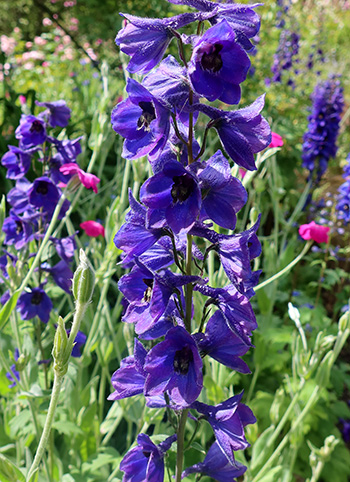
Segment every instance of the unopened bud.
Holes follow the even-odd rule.
[[[325,388],[328,383],[330,375],[330,371],[333,364],[333,351],[329,351],[325,356],[321,362],[316,374],[316,383],[320,386]]]
[[[336,338],[336,336],[332,335],[326,335],[322,340],[320,348],[323,351],[327,351],[331,349],[335,342]]]
[[[80,262],[74,274],[73,281],[72,290],[74,297],[77,302],[85,304],[90,302],[93,294],[95,282],[95,275],[94,270],[83,250],[81,248],[79,256]]]
[[[341,316],[341,317],[339,321],[339,329],[342,333],[343,332],[350,327],[350,312],[348,311]]]
[[[3,195],[1,200],[0,207],[0,229],[2,229],[3,224],[6,214],[6,203],[5,205],[6,200],[5,195]]]
[[[258,219],[259,215],[259,211],[254,207],[250,210],[249,217],[250,225],[254,225]]]
[[[61,376],[66,373],[68,365],[69,354],[67,355],[66,350],[68,339],[63,318],[59,316],[57,327],[54,339],[54,343],[53,347],[52,354],[54,361],[54,370],[59,372]]]

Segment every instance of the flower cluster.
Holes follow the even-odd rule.
[[[313,106],[309,121],[308,129],[303,138],[302,166],[309,170],[309,179],[312,179],[317,185],[326,170],[330,159],[336,155],[337,151],[337,147],[336,143],[339,131],[340,119],[344,104],[343,95],[343,90],[339,81],[334,78],[330,78],[326,81],[322,82],[317,85],[312,95]]]
[[[246,468],[235,462],[234,451],[246,448],[248,444],[244,435],[244,426],[256,421],[250,409],[241,403],[241,393],[214,407],[198,401],[203,391],[203,377],[205,370],[205,356],[242,373],[249,373],[249,368],[241,358],[250,348],[252,332],[257,326],[250,300],[260,273],[252,271],[251,260],[259,256],[261,248],[256,234],[260,220],[241,234],[219,234],[214,228],[214,224],[228,230],[235,230],[237,213],[247,201],[247,193],[239,180],[232,176],[229,161],[221,149],[205,161],[207,130],[215,128],[225,153],[239,166],[249,170],[256,169],[254,155],[269,146],[272,137],[269,126],[261,114],[265,97],[259,97],[251,106],[234,110],[223,110],[210,106],[206,101],[220,100],[230,105],[239,104],[242,84],[250,67],[249,53],[254,49],[250,39],[256,35],[261,24],[253,6],[218,3],[205,0],[170,0],[198,9],[192,13],[185,13],[165,19],[145,19],[123,14],[127,22],[115,39],[122,51],[130,56],[128,69],[131,73],[146,74],[141,83],[129,77],[126,88],[128,97],[117,105],[112,112],[112,128],[124,138],[123,157],[132,160],[147,155],[154,174],[141,185],[138,202],[131,190],[129,195],[130,209],[122,226],[114,238],[115,245],[122,251],[122,264],[131,270],[119,279],[119,288],[124,296],[124,322],[134,324],[136,334],[133,355],[122,360],[120,367],[112,376],[114,391],[108,399],[115,400],[143,394],[149,407],[167,407],[186,418],[190,408],[192,417],[207,421],[213,429],[216,439],[204,461],[187,469],[183,475],[195,472],[214,476],[219,481],[241,475]],[[121,464],[125,482],[134,480],[163,481],[164,455],[177,436],[172,436],[160,445],[154,445],[146,434],[139,434],[137,446],[127,453]],[[215,252],[230,283],[224,287],[210,286],[205,274],[209,252]],[[201,145],[196,141],[194,127],[201,114],[208,118]],[[179,60],[169,55],[162,61],[167,47],[173,39],[179,44]],[[193,291],[203,296],[203,312],[195,313],[192,297]],[[178,29],[195,22],[197,35],[183,35]],[[176,468],[176,481],[181,480],[182,461]],[[177,433],[178,448],[183,436],[180,422]],[[210,27],[201,34],[205,19],[209,21]],[[185,55],[189,46],[193,47],[190,59]],[[179,451],[178,460],[184,455]]]
[[[3,224],[5,252],[0,258],[1,277],[0,281],[9,289],[1,297],[2,304],[9,298],[11,290],[15,289],[23,266],[33,256],[32,252],[39,249],[54,213],[57,209],[58,219],[62,219],[71,205],[63,194],[62,188],[69,184],[73,187],[79,182],[97,192],[98,178],[83,171],[77,164],[77,157],[81,152],[80,139],[63,140],[52,135],[68,125],[71,112],[64,100],[52,102],[37,102],[37,106],[45,108],[37,115],[22,115],[16,134],[18,146],[11,146],[2,158],[1,163],[7,170],[7,178],[17,182],[7,195],[7,202],[11,207],[8,215]],[[44,323],[48,323],[52,306],[52,302],[46,291],[45,287],[50,277],[56,285],[69,294],[73,275],[71,267],[76,246],[74,235],[52,236],[47,250],[41,259],[31,287],[27,287],[18,299],[17,310],[23,320],[30,320],[37,317]]]
[[[278,48],[274,56],[274,61],[271,70],[273,74],[272,81],[273,82],[281,83],[283,80],[283,73],[292,69],[294,63],[298,63],[299,61],[297,57],[299,52],[299,45],[300,35],[296,32],[285,29],[281,31],[281,33]],[[294,85],[293,80],[289,78],[288,85]]]
[[[350,154],[349,154],[346,161],[346,165],[344,166],[344,170],[343,177],[347,180],[339,187],[338,191],[337,204],[336,208],[337,214],[338,219],[342,221],[344,225],[348,225],[350,221]]]

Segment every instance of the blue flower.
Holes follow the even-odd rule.
[[[163,342],[161,342],[154,346],[147,355],[144,369],[147,373],[145,385],[145,395],[151,396],[158,395],[168,391],[173,401],[181,408],[187,407],[197,399],[203,387],[202,360],[194,340],[188,332],[180,326],[176,326],[168,331]]]
[[[34,288],[29,291],[22,293],[17,303],[17,309],[21,316],[23,320],[29,320],[37,316],[39,317],[42,322],[46,323],[49,321],[50,313],[52,309],[52,304],[51,300],[42,288],[38,287],[39,288]]]
[[[23,177],[28,171],[30,167],[31,161],[31,155],[32,151],[26,151],[15,146],[8,145],[9,151],[5,153],[1,160],[2,165],[7,168],[7,173],[6,177],[12,179],[18,179]]]
[[[206,31],[203,36],[199,37],[194,47],[188,70],[192,85],[197,93],[202,95],[211,101],[218,99],[229,104],[238,104],[241,97],[241,90],[239,84],[245,80],[250,66],[250,61],[248,55],[236,41],[236,36],[234,31],[227,21],[223,20]]]
[[[59,100],[52,102],[40,102],[36,101],[36,105],[45,107],[49,110],[39,114],[43,117],[48,117],[48,122],[51,127],[66,127],[70,119],[71,114],[71,110],[66,104],[65,100]]]
[[[83,332],[79,331],[78,332],[75,339],[74,344],[72,351],[71,356],[77,358],[81,357],[81,350],[84,345],[86,342],[87,337],[86,336]],[[69,336],[71,331],[72,330],[67,330],[67,335]]]
[[[15,134],[16,134],[16,138],[20,140],[20,147],[26,148],[30,148],[44,143],[47,137],[45,123],[41,118],[30,115],[22,115],[19,126],[17,128]]]
[[[240,463],[235,461],[232,465],[220,448],[218,442],[215,442],[209,449],[204,461],[187,468],[182,474],[182,479],[193,473],[200,473],[214,479],[219,482],[231,482],[245,473],[246,467]]]
[[[111,118],[113,129],[125,138],[122,156],[127,159],[136,159],[148,154],[152,160],[161,152],[165,145],[169,135],[170,125],[169,119],[171,111],[162,104],[144,87],[134,80],[129,78],[126,89],[130,97],[120,103],[113,109]]]
[[[344,168],[344,172],[343,177],[347,180],[339,187],[338,192],[336,210],[338,219],[342,220],[345,225],[350,224],[350,153],[347,158],[347,162]]]
[[[11,383],[8,387],[11,388],[15,387],[20,379],[20,375],[18,370],[16,368],[16,364],[12,364],[10,368],[11,371],[6,373],[6,376]],[[14,354],[14,358],[15,362],[17,362],[19,358],[19,352],[18,348],[16,348]]]
[[[148,435],[142,433],[138,435],[137,440],[138,445],[130,450],[123,459],[120,465],[120,470],[124,472],[123,482],[163,482],[164,478],[164,455],[170,448],[172,444],[176,439],[176,435],[169,437],[158,445],[153,443]]]

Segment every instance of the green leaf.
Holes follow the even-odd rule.
[[[258,470],[269,457],[272,453],[274,448],[273,445],[268,448],[266,447],[267,443],[275,429],[275,426],[270,426],[262,433],[254,444],[252,451],[252,457],[250,467],[252,474],[255,475],[258,471]],[[264,456],[260,460],[257,466],[257,462],[262,452]]]
[[[271,305],[271,300],[267,295],[264,289],[262,288],[263,289],[259,289],[256,293],[258,303],[261,314],[265,314],[269,313]]]
[[[57,431],[66,435],[81,435],[84,433],[80,428],[76,426],[76,424],[70,421],[66,420],[61,420],[53,423],[52,427],[57,430]]]
[[[15,291],[8,301],[5,304],[2,308],[0,312],[0,331],[4,328],[9,318],[17,303],[20,293],[19,291]]]
[[[260,482],[276,482],[281,474],[283,467],[281,466],[277,466],[269,470],[269,473],[257,481]]]
[[[0,478],[1,482],[25,482],[25,478],[23,474],[18,467],[14,464],[7,458],[1,454],[0,455]]]

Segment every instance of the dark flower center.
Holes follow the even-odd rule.
[[[43,127],[41,123],[37,120],[33,121],[31,126],[30,128],[30,132],[33,133],[35,132],[38,133],[43,131]]]
[[[39,182],[37,188],[36,187],[36,192],[39,194],[46,195],[48,192],[48,188],[47,183],[43,182]]]
[[[191,349],[187,346],[186,346],[180,350],[176,351],[175,353],[173,365],[174,369],[175,372],[182,375],[186,375],[188,372],[190,364],[193,363],[193,354]]]
[[[143,300],[145,302],[150,302],[152,294],[154,279],[143,279],[143,282],[146,284],[147,288],[144,293]]]
[[[150,123],[156,118],[154,106],[153,106],[152,102],[145,102],[141,101],[143,102],[139,102],[139,107],[142,109],[142,113],[139,118],[137,122],[137,125],[138,129],[144,129],[147,131],[151,130],[150,129]]]
[[[31,300],[31,304],[34,305],[40,305],[40,304],[42,300],[42,295],[44,295],[40,292],[38,291],[34,293],[33,294]]]
[[[223,64],[222,59],[220,53],[223,47],[221,44],[216,43],[212,47],[211,45],[210,51],[203,54],[200,62],[203,69],[209,71],[213,72],[217,72],[221,69]]]
[[[173,179],[174,183],[171,189],[171,195],[174,202],[182,202],[186,201],[193,191],[195,182],[193,178],[189,174],[185,174],[181,176],[174,176]]]
[[[151,456],[151,452],[148,451],[144,451],[142,452],[145,457],[148,458]]]
[[[16,234],[21,234],[23,231],[23,226],[21,222],[20,221],[16,221]]]

